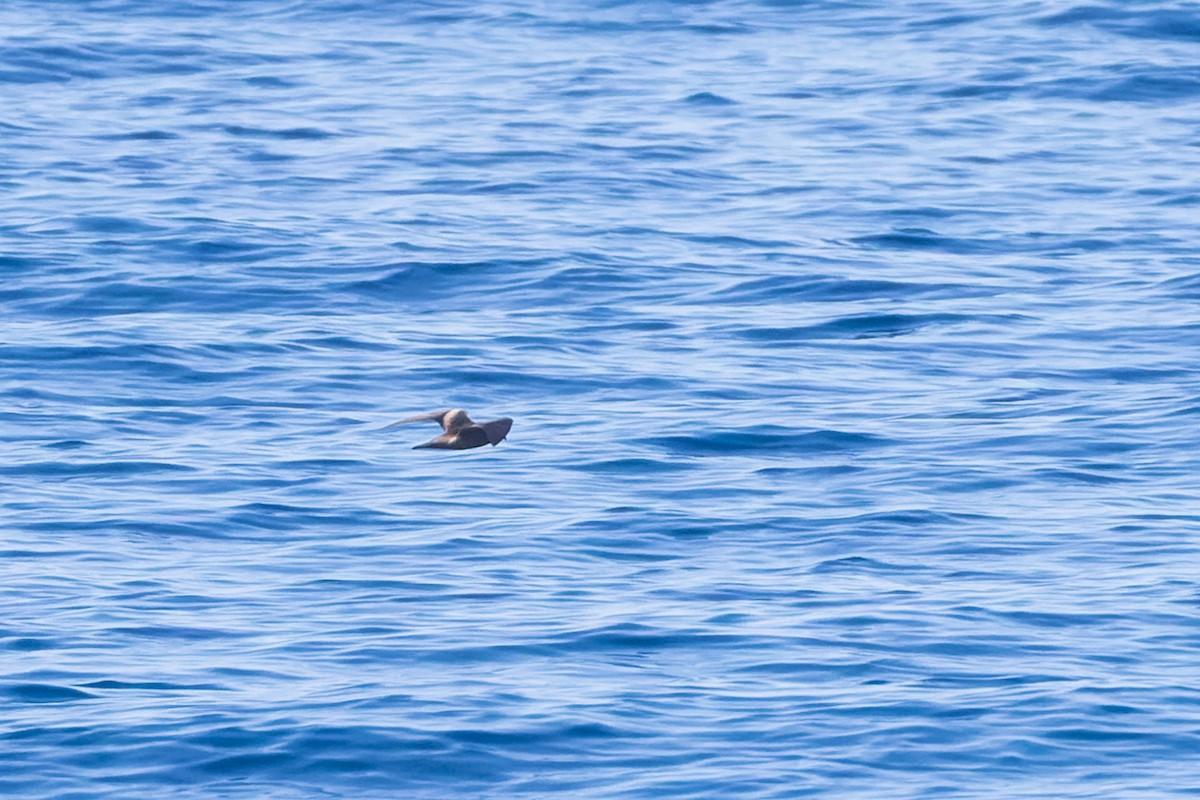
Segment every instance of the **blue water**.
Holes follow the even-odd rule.
[[[0,11],[0,521],[0,795],[16,798],[1141,798],[1200,797],[1200,8],[1195,2],[780,0],[606,2],[9,0]],[[431,423],[381,430],[400,417],[450,407],[517,420],[506,443],[467,452],[412,451],[438,431]]]

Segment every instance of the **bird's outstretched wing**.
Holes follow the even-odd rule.
[[[413,447],[413,449],[460,449],[456,442],[461,438],[461,434],[451,434],[447,433],[439,436],[425,443]]]
[[[484,423],[480,426],[481,430],[486,434],[487,442],[494,446],[505,439],[511,428],[514,421],[510,418],[500,418],[495,420]]]
[[[402,425],[415,422],[428,421],[436,421],[445,429],[444,419],[450,410],[443,410],[415,416],[404,419],[387,425],[383,430],[387,430]]]
[[[477,425],[471,425],[453,432],[449,432],[435,438],[423,444],[416,446],[412,449],[452,449],[457,450],[470,449],[488,444],[487,435],[483,428]]]

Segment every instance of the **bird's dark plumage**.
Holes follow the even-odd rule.
[[[411,417],[392,424],[388,428],[417,421],[437,421],[446,433],[412,449],[470,449],[488,444],[495,445],[506,438],[513,421],[509,418],[502,418],[481,424],[474,423],[462,409],[451,409]]]

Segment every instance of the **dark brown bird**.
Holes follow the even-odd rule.
[[[390,428],[409,423],[428,420],[438,422],[444,430],[444,434],[414,448],[452,449],[456,450],[476,448],[488,444],[495,445],[505,439],[513,423],[512,418],[502,418],[481,424],[474,423],[463,409],[450,409],[411,417],[386,426]]]

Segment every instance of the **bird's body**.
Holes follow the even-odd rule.
[[[463,409],[451,409],[411,417],[392,424],[388,428],[413,422],[424,421],[436,421],[444,429],[445,433],[412,449],[450,449],[457,450],[474,448],[488,444],[495,445],[506,438],[513,421],[509,418],[502,418],[481,424],[474,423]]]

